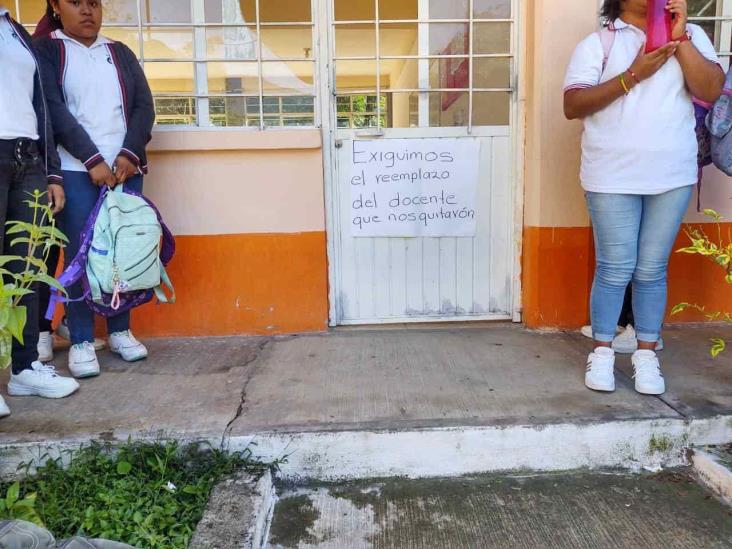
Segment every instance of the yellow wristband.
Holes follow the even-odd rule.
[[[620,75],[620,82],[623,89],[625,93],[626,96],[630,93],[630,89],[627,84],[625,80],[625,73],[624,73]]]

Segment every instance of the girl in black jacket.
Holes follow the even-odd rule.
[[[98,0],[48,0],[49,16],[59,29],[36,41],[48,97],[48,101],[66,187],[68,205],[60,219],[61,228],[71,241],[64,254],[67,265],[75,256],[80,246],[79,237],[99,195],[99,187],[122,184],[138,192],[142,192],[143,176],[147,171],[145,148],[150,139],[155,116],[153,100],[146,78],[134,54],[124,44],[110,40],[100,34],[102,22],[102,3]],[[67,319],[72,345],[69,357],[69,369],[76,378],[96,376],[100,370],[94,347],[94,313],[84,301],[70,301],[67,306]],[[110,349],[129,362],[146,358],[148,350],[131,334],[129,312],[107,318]],[[81,285],[70,289],[70,299],[82,296]]]

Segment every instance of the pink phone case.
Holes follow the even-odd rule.
[[[672,14],[665,9],[668,0],[648,0],[647,7],[647,18],[646,41],[645,53],[649,53],[658,49],[671,41],[671,33],[673,25]]]

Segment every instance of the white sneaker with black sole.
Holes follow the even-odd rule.
[[[37,396],[54,399],[67,397],[79,389],[79,385],[74,379],[67,377],[59,376],[53,366],[44,364],[38,361],[33,363],[30,369],[23,370],[18,374],[11,374],[10,380],[8,384],[8,394],[11,396]]]
[[[145,359],[148,355],[148,351],[146,347],[136,339],[130,330],[114,333],[109,336],[109,345],[112,352],[121,356],[124,361],[133,362]]]
[[[631,360],[634,370],[635,388],[638,393],[649,395],[659,395],[665,393],[665,381],[661,369],[660,364],[655,352],[650,350],[638,350],[633,355]]]
[[[598,347],[589,355],[588,360],[585,377],[585,384],[588,388],[596,391],[611,392],[615,391],[615,380],[614,373],[615,353],[611,348],[605,347]]]
[[[2,396],[0,396],[0,418],[6,417],[10,415],[11,414],[10,410]]]
[[[53,344],[53,336],[51,332],[40,332],[37,346],[38,352],[38,360],[42,362],[48,362],[53,361],[54,357]]]
[[[76,379],[94,377],[100,375],[100,367],[93,344],[86,342],[80,344],[72,345],[69,352],[69,361],[68,365],[71,373]]]

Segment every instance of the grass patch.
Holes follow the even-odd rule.
[[[260,476],[278,464],[264,464],[254,460],[249,450],[231,454],[204,445],[192,444],[182,446],[174,442],[129,442],[123,446],[113,448],[108,444],[94,443],[71,454],[68,466],[64,467],[60,459],[46,461],[34,474],[17,483],[0,483],[0,498],[27,502],[21,505],[0,506],[0,518],[32,518],[35,512],[38,521],[60,539],[78,535],[122,542],[141,548],[186,548],[203,513],[213,487],[223,478],[241,470]]]

